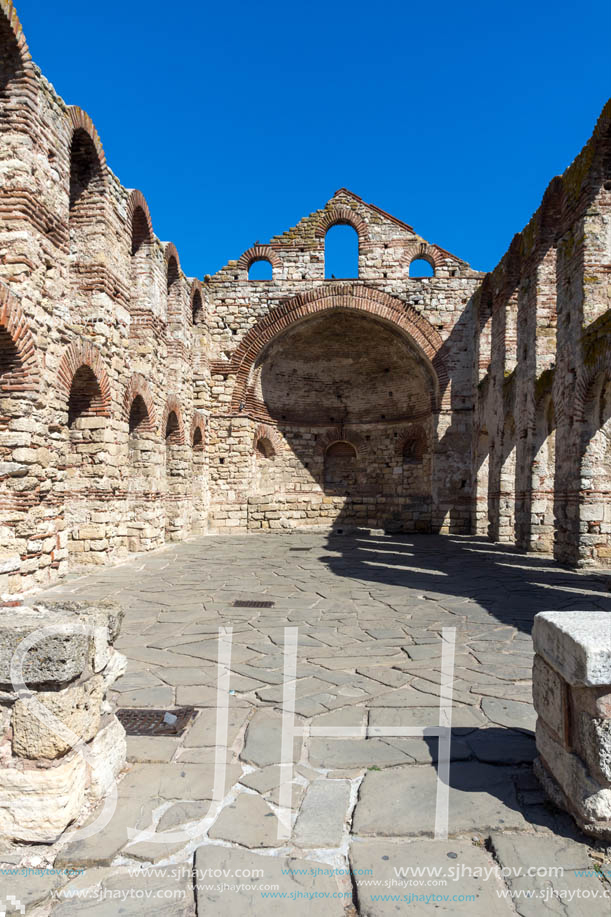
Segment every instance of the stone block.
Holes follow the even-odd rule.
[[[551,666],[571,685],[611,685],[611,615],[605,612],[540,612],[535,617],[533,631],[533,641],[535,652],[544,657]]]
[[[536,654],[533,665],[533,702],[536,712],[556,734],[565,746],[569,748],[568,701],[568,686],[561,676],[545,662],[541,656]]]
[[[89,745],[90,755],[87,762],[90,774],[90,792],[96,798],[102,798],[109,790],[126,764],[127,747],[125,730],[116,716],[112,715],[109,720],[97,734]]]
[[[582,710],[573,720],[572,733],[572,745],[587,765],[594,777],[602,782],[611,785],[611,719],[605,718],[594,718]]]
[[[99,676],[95,676],[85,682],[56,692],[38,692],[33,698],[44,706],[80,739],[88,742],[96,733],[99,726],[104,689],[103,679]],[[18,756],[31,759],[52,759],[64,755],[72,746],[56,733],[52,724],[48,724],[38,719],[25,700],[17,700],[13,706],[12,719],[13,738],[12,743],[13,753]]]
[[[581,823],[611,823],[611,786],[605,786],[600,783],[589,773],[579,756],[565,750],[540,719],[537,724],[536,736],[537,746],[543,764],[559,786],[569,803],[571,811],[578,816]]]
[[[90,640],[89,636],[76,632],[62,634],[54,634],[44,637],[29,649],[25,655],[23,667],[23,677],[28,686],[49,683],[66,683],[80,676],[88,663]],[[51,613],[42,608],[27,608],[23,607],[16,618],[13,609],[0,609],[0,686],[12,686],[11,661],[17,647],[26,637],[51,624],[64,624],[69,625],[75,621],[64,615]]]
[[[53,843],[79,814],[84,804],[87,779],[87,767],[82,756],[73,751],[58,763],[46,768],[24,768],[7,767],[0,769],[0,835],[5,838],[26,842]]]

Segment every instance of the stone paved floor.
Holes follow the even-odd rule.
[[[181,738],[129,738],[130,769],[119,785],[119,806],[110,826],[94,837],[58,849],[55,864],[87,867],[69,886],[70,894],[88,889],[89,898],[48,898],[49,888],[27,886],[33,913],[60,915],[193,914],[209,914],[311,915],[381,915],[440,913],[503,914],[609,915],[611,885],[595,873],[577,878],[573,870],[592,868],[600,859],[565,815],[547,804],[532,774],[534,713],[531,705],[532,619],[541,610],[611,610],[611,597],[602,577],[563,570],[542,557],[525,557],[475,538],[361,535],[348,537],[315,535],[198,538],[65,583],[45,595],[90,599],[113,596],[127,613],[117,646],[129,659],[128,671],[114,686],[120,707],[196,706],[197,718]],[[437,738],[378,736],[379,727],[435,725],[438,719],[442,628],[455,628],[456,644],[448,841],[434,840]],[[295,712],[298,725],[351,727],[357,736],[338,738],[307,735],[294,741],[293,823],[290,841],[277,839],[284,635],[286,626],[299,627]],[[212,806],[216,728],[217,631],[229,624],[233,629],[224,801]],[[510,869],[555,866],[567,870],[560,878],[495,875],[494,866]],[[396,867],[440,867],[442,879],[401,878]],[[163,844],[127,836],[128,827],[172,832]],[[272,601],[273,607],[262,609],[232,607],[237,599]],[[185,897],[153,903],[143,895],[177,891]],[[236,870],[264,869],[260,879],[236,878]],[[266,885],[286,896],[281,900],[264,897]],[[421,901],[408,896],[447,896],[451,900]],[[226,870],[225,878],[213,877],[204,870]],[[195,893],[190,871],[194,861],[197,871]]]

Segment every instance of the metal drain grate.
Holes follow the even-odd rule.
[[[288,551],[295,552],[307,552],[312,550],[312,548],[310,547],[291,547]]]
[[[274,601],[248,600],[235,600],[232,607],[255,608],[269,608],[274,607],[275,603]]]
[[[170,710],[124,708],[117,710],[117,716],[124,727],[127,734],[133,736],[181,736],[195,715],[195,707],[182,707]]]

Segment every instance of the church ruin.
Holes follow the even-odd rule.
[[[265,244],[257,242],[212,276],[186,278],[175,245],[158,240],[144,195],[123,187],[106,162],[101,140],[85,110],[65,104],[33,64],[13,4],[0,0],[0,121],[1,127],[0,256],[0,593],[16,593],[52,581],[74,564],[103,564],[195,534],[369,528],[397,532],[477,534],[527,550],[552,553],[560,563],[608,565],[611,554],[611,105],[606,106],[589,141],[563,175],[552,180],[537,211],[493,271],[484,275],[450,252],[421,238],[413,228],[342,187],[326,204]],[[358,234],[358,277],[343,279],[325,277],[326,232],[345,223]],[[271,266],[271,280],[249,279],[252,264],[263,259]],[[433,276],[413,277],[416,260],[427,261]]]

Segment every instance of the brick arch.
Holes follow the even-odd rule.
[[[202,440],[200,448],[203,450],[206,439],[206,424],[204,415],[197,411],[194,411],[191,422],[190,431],[190,444],[193,445],[193,438],[197,429],[201,430]]]
[[[32,59],[23,30],[12,0],[0,0],[0,11],[4,16],[14,36],[24,70],[32,71]]]
[[[137,188],[130,191],[127,205],[126,218],[130,234],[130,245],[131,243],[131,236],[133,228],[133,222],[136,211],[140,208],[144,214],[147,233],[147,242],[152,243],[154,236],[150,211],[147,202],[143,194]]]
[[[357,459],[366,456],[369,452],[369,444],[365,437],[357,432],[352,430],[348,431],[338,425],[337,427],[318,436],[316,443],[316,451],[323,459],[328,449],[332,444],[339,442],[346,442],[353,446],[356,452]]]
[[[431,446],[430,439],[423,424],[418,423],[414,423],[405,434],[397,439],[397,453],[399,457],[403,458],[405,449],[408,444],[416,443],[420,446],[424,446],[424,449],[418,455],[419,458],[423,457],[427,449]]]
[[[107,181],[107,166],[106,159],[102,144],[97,131],[90,116],[83,110],[76,106],[70,106],[67,110],[67,116],[69,123],[71,140],[76,130],[83,130],[90,138],[92,142],[99,160],[101,178],[105,185]]]
[[[566,196],[562,179],[557,175],[549,184],[544,194],[538,214],[537,229],[537,242],[539,246],[545,247],[555,243],[562,230],[562,220],[566,205]]]
[[[4,284],[0,284],[0,327],[3,327],[10,336],[16,349],[20,365],[19,369],[11,373],[11,377],[18,372],[20,381],[23,385],[20,390],[30,390],[37,391],[40,384],[40,372],[35,343],[26,318],[18,300]]]
[[[331,227],[335,225],[349,225],[356,230],[359,237],[359,242],[368,241],[369,235],[367,224],[364,221],[355,211],[348,207],[340,205],[324,211],[321,215],[315,230],[315,238],[323,238]]]
[[[255,244],[241,255],[237,263],[238,268],[248,271],[254,262],[263,260],[269,261],[273,269],[277,269],[281,267],[282,261],[276,252],[268,245]]]
[[[177,250],[173,242],[169,242],[165,244],[164,251],[164,257],[166,266],[166,270],[172,257],[175,258],[177,265],[179,276],[181,271],[180,260]]]
[[[440,392],[434,391],[433,410],[450,406],[450,380],[443,352],[443,340],[436,329],[410,305],[385,293],[360,285],[319,288],[293,297],[264,316],[246,333],[222,372],[236,376],[233,392],[231,410],[237,413],[240,404],[246,402],[246,391],[252,367],[267,345],[282,332],[298,321],[327,311],[340,310],[362,312],[389,324],[398,329],[414,344],[432,367]]]
[[[111,413],[111,390],[108,376],[100,353],[90,342],[77,341],[70,345],[65,352],[61,360],[58,372],[58,384],[67,406],[74,376],[81,367],[86,366],[90,368],[97,380],[101,395],[101,406],[100,415],[109,417]]]
[[[574,417],[576,422],[585,422],[587,415],[587,408],[589,403],[594,395],[595,385],[601,376],[611,378],[611,349],[606,348],[604,353],[600,354],[594,362],[586,367],[578,379],[576,385],[574,403]]]
[[[201,282],[196,278],[192,280],[189,297],[190,307],[190,311],[193,322],[196,323],[196,308],[194,304],[196,298],[196,294],[199,294],[201,305],[201,313],[200,317],[203,317],[205,311],[203,290]]]
[[[175,413],[177,418],[179,427],[175,442],[176,445],[185,445],[185,437],[184,426],[182,417],[182,413],[178,399],[175,395],[169,395],[166,400],[160,427],[161,436],[164,441],[168,419],[171,412]]]
[[[281,437],[273,426],[266,424],[260,424],[255,431],[253,438],[253,452],[256,451],[258,442],[263,439],[267,439],[271,444],[275,455],[282,451],[283,446]]]
[[[138,395],[142,398],[146,406],[148,418],[138,429],[148,432],[154,432],[155,428],[155,413],[154,404],[148,381],[140,374],[136,372],[131,378],[126,388],[123,403],[124,420],[129,423],[130,412],[133,401]]]
[[[422,259],[428,262],[434,271],[446,261],[447,253],[440,249],[435,245],[431,245],[424,241],[408,243],[400,260],[400,263],[410,265],[415,260]]]

